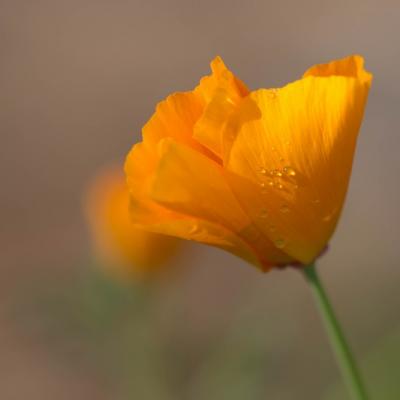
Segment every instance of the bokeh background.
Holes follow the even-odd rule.
[[[320,261],[318,266],[376,400],[400,399],[399,372],[400,355],[399,180],[399,127],[400,3],[396,0],[279,1],[85,0],[52,1],[0,0],[0,114],[1,122],[0,171],[1,186],[0,207],[0,398],[6,400],[33,399],[274,399],[278,400],[347,399],[341,391],[340,379],[309,292],[300,274],[295,271],[277,271],[264,275],[229,254],[200,245],[184,245],[174,261],[177,272],[168,281],[148,291],[136,283],[118,283],[98,272],[91,253],[90,240],[82,213],[82,194],[96,170],[111,161],[123,159],[132,144],[139,140],[141,127],[153,112],[155,104],[171,92],[192,89],[209,70],[208,63],[216,55],[221,55],[229,67],[252,88],[278,86],[299,77],[311,65],[354,53],[365,55],[367,67],[375,76],[357,150],[351,184],[344,213],[328,253]]]

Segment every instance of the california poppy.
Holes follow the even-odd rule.
[[[372,78],[371,74],[364,70],[362,56],[351,56],[340,60],[315,66],[306,71],[302,78],[279,89],[260,89],[252,92],[226,68],[219,56],[211,64],[212,74],[204,77],[193,91],[173,94],[158,104],[156,111],[143,129],[143,141],[132,148],[126,160],[125,169],[130,192],[132,217],[137,225],[154,232],[163,233],[220,247],[238,255],[264,270],[294,263],[309,264],[321,253],[334,231],[343,205],[348,185],[357,138]]]
[[[129,210],[129,194],[122,168],[116,165],[106,168],[96,176],[89,186],[85,198],[85,210],[94,245],[94,250],[102,264],[106,267],[115,275],[126,278],[140,279],[147,278],[167,265],[169,258],[176,249],[177,239],[149,232],[134,226]]]

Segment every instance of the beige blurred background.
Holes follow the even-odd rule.
[[[362,53],[374,80],[359,141],[349,193],[343,217],[328,253],[320,262],[320,270],[358,357],[363,360],[386,336],[400,325],[399,204],[400,187],[399,126],[400,83],[398,76],[400,61],[400,3],[396,1],[250,1],[117,0],[45,1],[0,0],[0,119],[1,123],[0,172],[1,185],[0,208],[0,399],[112,399],[115,393],[113,384],[105,383],[104,373],[79,359],[87,349],[73,346],[69,349],[79,363],[61,361],[38,330],[14,320],[20,303],[29,302],[29,288],[61,281],[73,281],[90,257],[89,239],[81,211],[81,195],[89,179],[106,163],[124,157],[132,144],[139,140],[141,127],[153,112],[155,104],[171,92],[194,88],[200,77],[208,73],[210,59],[220,54],[229,67],[252,88],[279,86],[300,76],[309,66],[353,53]],[[195,244],[178,260],[186,269],[183,288],[176,284],[184,303],[180,311],[198,336],[224,323],[250,292],[258,294],[252,304],[258,319],[264,319],[260,333],[264,338],[271,370],[264,380],[272,400],[319,399],[325,386],[339,378],[307,289],[300,275],[293,271],[278,272],[262,275],[231,255]],[[325,372],[318,381],[312,376],[321,368]],[[197,398],[187,393],[180,398]]]

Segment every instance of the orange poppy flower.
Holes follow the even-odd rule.
[[[139,279],[148,277],[166,265],[169,258],[175,251],[177,239],[149,232],[134,226],[129,210],[129,195],[122,169],[115,166],[106,169],[96,177],[89,187],[85,200],[85,210],[93,240],[95,251],[104,266],[108,268],[117,275],[122,277]]]
[[[218,56],[211,64],[212,74],[203,78],[193,91],[173,94],[158,104],[155,114],[143,128],[143,141],[133,147],[126,160],[125,169],[131,193],[132,214],[136,223],[151,231],[163,233],[220,247],[238,255],[264,270],[293,263],[309,264],[323,251],[335,228],[346,194],[356,142],[372,77],[363,67],[363,59],[359,56],[351,56],[340,60],[312,67],[298,80],[278,89],[262,89],[250,92],[243,83],[230,72]]]

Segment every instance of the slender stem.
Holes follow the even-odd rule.
[[[318,276],[314,264],[304,267],[304,274],[309,283],[315,300],[319,308],[320,314],[325,326],[328,337],[339,367],[350,392],[352,400],[368,400],[367,393],[349,346],[346,340],[327,295]]]

